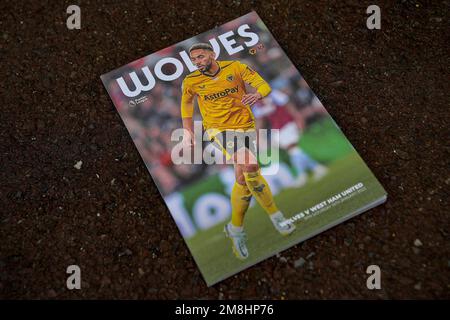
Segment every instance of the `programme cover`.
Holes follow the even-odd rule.
[[[209,286],[385,201],[386,192],[349,142],[256,13],[252,12],[213,29],[137,60],[101,76],[103,82],[206,281]]]

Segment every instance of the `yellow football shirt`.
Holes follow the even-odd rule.
[[[267,82],[255,71],[245,64],[238,61],[217,61],[219,69],[215,75],[207,75],[202,73],[198,70],[193,72],[185,77],[182,87],[181,112],[182,118],[188,118],[193,116],[194,107],[193,102],[194,97],[196,97],[203,120],[203,125],[205,129],[216,129],[220,130],[233,129],[247,129],[254,128],[255,124],[255,120],[253,114],[249,105],[245,105],[241,102],[242,98],[246,93],[245,84],[246,83],[255,88],[264,97],[270,93],[271,89]]]

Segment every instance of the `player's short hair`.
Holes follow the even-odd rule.
[[[191,53],[191,51],[198,49],[202,49],[212,51],[214,52],[213,48],[210,44],[206,43],[197,43],[193,45],[189,48],[189,53]]]

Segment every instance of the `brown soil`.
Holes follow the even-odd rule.
[[[162,2],[133,1],[129,3],[102,4],[96,1],[81,1],[81,30],[66,29],[66,2],[28,3],[5,1],[0,6],[2,36],[0,41],[2,119],[0,123],[1,144],[0,298],[87,298],[266,298],[285,299],[332,298],[450,298],[449,155],[449,3],[433,1],[377,1],[382,11],[382,30],[367,30],[366,25],[366,4],[355,1],[341,1],[331,4],[327,1],[268,1],[261,4],[246,1],[216,2],[211,6],[209,1],[176,1],[164,6]],[[388,192],[389,198],[386,204],[288,250],[210,288],[205,283],[99,78],[103,74],[138,58],[248,13],[252,8],[258,13]],[[82,272],[82,290],[69,291],[66,287],[66,267],[72,264],[80,265]],[[366,267],[372,264],[380,265],[382,272],[382,290],[369,291],[366,287]],[[296,269],[294,262],[302,257],[307,261]],[[73,167],[79,159],[83,162],[80,171]]]

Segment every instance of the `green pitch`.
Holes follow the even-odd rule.
[[[352,152],[347,156],[329,164],[329,172],[324,178],[317,182],[310,181],[304,186],[297,189],[293,188],[285,189],[275,196],[276,203],[287,218],[313,206],[346,189],[360,182],[364,183],[366,191],[359,193],[337,205],[331,206],[324,212],[315,216],[294,222],[297,228],[295,232],[286,237],[281,236],[274,228],[267,215],[257,203],[246,213],[244,225],[248,238],[247,244],[249,252],[249,258],[244,261],[238,260],[232,252],[230,240],[224,236],[223,229],[226,221],[206,231],[202,231],[186,241],[208,285],[211,285],[300,242],[330,227],[329,225],[344,220],[348,214],[365,206],[385,195],[384,190],[356,152]]]

